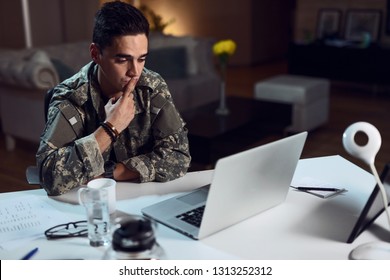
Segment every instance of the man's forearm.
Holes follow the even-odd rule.
[[[109,148],[112,142],[112,140],[110,136],[104,129],[102,126],[99,126],[95,132],[94,131],[94,135],[98,144],[101,154]]]
[[[138,179],[139,179],[140,175],[138,172],[127,168],[124,164],[120,163],[117,163],[114,170],[114,179],[118,181],[132,181]]]

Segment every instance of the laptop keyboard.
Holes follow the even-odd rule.
[[[201,223],[203,214],[204,213],[205,205],[199,207],[186,212],[182,214],[176,216],[176,218],[177,218],[194,226],[199,227]]]

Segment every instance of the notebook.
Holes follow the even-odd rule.
[[[179,195],[146,207],[141,210],[144,215],[177,231],[194,239],[199,240],[273,207],[285,201],[291,182],[307,136],[307,131],[279,140],[219,159],[216,164],[211,184],[200,188],[188,193]],[[196,226],[184,220],[188,218],[196,218],[197,212],[187,215],[183,214],[194,209],[203,209],[204,213],[200,217],[200,226]]]

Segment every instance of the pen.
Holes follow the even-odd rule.
[[[295,187],[291,186],[294,188],[301,191],[328,191],[333,192],[340,191],[340,189],[336,188],[317,187]]]
[[[37,253],[38,249],[39,248],[35,248],[29,252],[22,258],[20,259],[23,260],[28,260],[30,259]]]

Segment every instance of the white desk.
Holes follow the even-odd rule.
[[[386,217],[383,213],[377,220],[371,230],[365,231],[351,244],[345,243],[357,217],[375,185],[375,181],[372,175],[339,156],[324,157],[300,160],[294,176],[293,183],[305,177],[310,177],[348,189],[347,193],[328,199],[323,199],[306,193],[290,190],[285,203],[213,235],[201,241],[194,241],[160,224],[157,231],[157,239],[165,250],[168,259],[334,259],[347,259],[350,251],[358,245],[367,242],[379,240],[379,236],[389,235]],[[138,215],[143,207],[181,192],[199,187],[211,181],[213,171],[190,172],[183,178],[167,183],[147,183],[143,184],[125,183],[118,183],[117,192],[117,210]],[[0,259],[18,259],[26,253],[26,248],[39,247],[39,252],[33,259],[101,259],[104,249],[89,247],[87,238],[75,238],[49,241],[42,237],[32,241],[26,246],[22,246],[11,251],[0,250]],[[66,212],[76,220],[84,219],[84,209],[75,203],[75,191],[56,198],[49,198],[43,190],[35,190],[0,194],[0,201],[7,198],[31,194],[42,197],[55,207]]]

